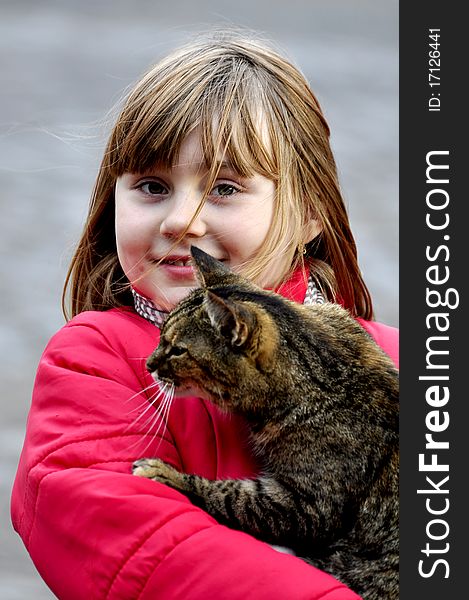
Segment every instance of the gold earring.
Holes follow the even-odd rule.
[[[307,251],[306,247],[303,243],[299,243],[297,247],[298,254],[303,255],[303,256],[306,255]]]

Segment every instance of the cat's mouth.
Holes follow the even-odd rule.
[[[163,383],[167,383],[171,385],[174,390],[173,394],[175,398],[184,397],[196,397],[206,399],[210,399],[210,398],[206,391],[196,385],[189,382],[182,384],[181,383],[177,384],[175,382],[167,380],[165,381],[160,379]]]
[[[211,399],[207,392],[198,386],[193,382],[189,381],[183,382],[169,378],[170,377],[159,376],[156,370],[150,373],[153,378],[161,385],[165,386],[170,386],[174,391],[174,397],[197,397],[207,399]]]
[[[211,399],[204,390],[196,386],[188,385],[189,386],[176,387],[175,390],[174,397],[194,397],[206,399]]]
[[[176,387],[176,384],[174,380],[168,377],[162,376],[159,374],[157,370],[152,370],[154,371],[150,371],[150,374],[157,383],[162,384],[166,384],[171,386]]]

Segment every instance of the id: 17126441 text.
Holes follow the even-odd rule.
[[[439,112],[441,109],[440,84],[440,73],[441,67],[440,48],[440,29],[428,29],[428,36],[429,39],[428,44],[429,48],[428,53],[428,82],[431,92],[428,102],[428,110],[431,112]]]

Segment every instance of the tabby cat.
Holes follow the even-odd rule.
[[[367,600],[398,599],[398,374],[392,362],[344,308],[332,303],[309,306],[298,305],[270,291],[261,290],[194,246],[191,251],[201,288],[196,289],[173,310],[164,325],[159,346],[147,360],[147,367],[156,379],[207,398],[223,410],[243,414],[250,425],[253,447],[262,464],[262,475],[254,480],[208,480],[193,474],[182,474],[159,459],[141,459],[134,464],[134,474],[160,481],[186,494],[192,501],[226,525],[240,529],[270,543],[288,547],[305,560],[336,577]]]

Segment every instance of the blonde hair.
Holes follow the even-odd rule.
[[[103,310],[113,307],[132,304],[130,285],[118,261],[114,225],[114,188],[117,178],[127,172],[144,173],[157,163],[170,167],[174,164],[183,141],[197,127],[200,132],[203,152],[209,173],[206,194],[215,181],[222,160],[228,160],[236,171],[246,178],[258,172],[276,183],[275,214],[269,231],[256,257],[243,267],[243,274],[256,281],[281,250],[289,268],[275,284],[279,284],[306,260],[317,283],[330,300],[338,300],[356,316],[372,319],[372,302],[358,266],[356,248],[338,181],[336,167],[329,141],[329,129],[317,100],[300,71],[266,44],[242,35],[224,33],[197,40],[173,52],[146,73],[131,91],[111,133],[96,181],[84,230],[67,274],[62,301],[65,316],[68,291],[71,316],[86,310]],[[317,238],[305,246],[308,224],[315,218],[322,230]],[[193,220],[203,207],[203,197]]]

